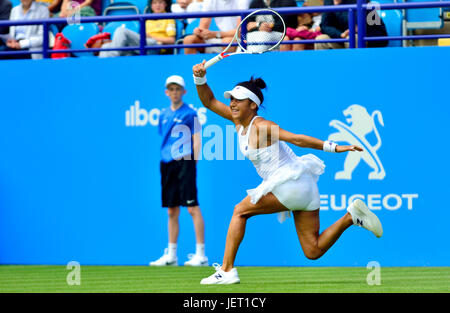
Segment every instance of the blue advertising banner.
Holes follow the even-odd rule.
[[[246,190],[256,187],[261,181],[250,161],[244,159],[238,148],[236,132],[232,124],[201,106],[192,79],[192,66],[211,55],[127,57],[106,59],[86,58],[55,60],[1,62],[0,137],[0,264],[66,264],[72,260],[82,264],[145,265],[161,256],[167,244],[167,211],[162,208],[159,164],[161,139],[157,130],[159,113],[171,103],[165,92],[164,81],[172,74],[183,76],[187,84],[184,100],[196,110],[201,124],[202,150],[197,179],[200,205],[205,221],[206,254],[211,262],[221,263],[228,225],[234,208],[246,195]],[[218,100],[228,103],[222,93],[253,75],[264,79],[268,85],[263,108],[257,113],[289,131],[364,147],[364,153],[335,154],[291,146],[298,155],[313,153],[325,162],[326,168],[318,183],[321,199],[321,231],[343,215],[348,204],[357,198],[363,199],[383,223],[384,235],[379,239],[361,227],[351,227],[321,259],[313,261],[304,256],[291,218],[280,224],[274,214],[249,218],[245,237],[236,258],[236,266],[365,266],[373,260],[384,266],[450,266],[448,219],[450,215],[449,206],[445,203],[450,168],[447,158],[450,148],[447,144],[450,116],[449,102],[444,93],[450,82],[442,67],[450,54],[450,48],[440,47],[416,48],[366,49],[272,53],[256,56],[232,56],[208,69],[208,82]],[[187,260],[187,254],[195,251],[194,223],[184,207],[180,216],[178,255],[180,264]]]

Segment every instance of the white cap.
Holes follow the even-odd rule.
[[[256,103],[258,106],[262,103],[261,102],[257,95],[245,87],[239,85],[234,87],[232,91],[227,91],[224,93],[224,97],[228,99],[232,96],[238,100],[249,99]]]
[[[184,88],[185,87],[185,83],[183,78],[180,76],[176,75],[172,75],[166,79],[166,81],[165,85],[167,89],[168,85],[174,83]]]

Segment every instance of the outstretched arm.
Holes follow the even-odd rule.
[[[280,127],[276,123],[266,120],[261,123],[259,123],[258,128],[262,127],[266,127],[267,129],[268,138],[279,139],[277,140],[285,141],[300,147],[307,148],[311,148],[319,150],[324,150],[324,141],[310,136],[299,134],[295,134],[285,130]],[[334,152],[360,151],[364,151],[361,147],[354,145],[337,145]]]
[[[231,111],[229,107],[215,98],[213,93],[207,83],[205,83],[200,85],[196,84],[198,94],[201,101],[204,106],[219,115],[229,120],[233,120],[232,119]],[[193,73],[195,77],[205,77],[206,73],[206,69],[204,68],[205,60],[201,63],[193,66]]]
[[[279,132],[280,136],[279,135],[280,140],[286,141],[300,147],[311,148],[319,150],[324,150],[324,141],[310,136],[299,134],[294,134],[284,130],[280,128]],[[337,145],[335,149],[335,152],[360,151],[364,150],[360,147],[355,145]]]

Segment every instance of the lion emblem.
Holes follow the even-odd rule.
[[[353,172],[362,159],[371,167],[373,171],[369,173],[369,180],[383,180],[386,174],[382,164],[377,154],[378,149],[381,147],[382,142],[375,123],[376,118],[380,126],[384,126],[384,124],[381,112],[377,110],[370,115],[367,111],[365,107],[355,104],[349,106],[343,113],[348,124],[346,124],[338,120],[332,120],[329,125],[337,129],[339,131],[329,135],[328,140],[338,142],[346,142],[351,145],[358,145],[363,147],[364,151],[360,153],[348,153],[344,163],[344,169],[335,174],[335,180],[350,180]],[[371,146],[365,136],[373,131],[378,141],[375,146]]]

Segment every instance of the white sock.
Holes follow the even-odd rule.
[[[173,259],[174,257],[175,259],[177,252],[176,254],[177,250],[177,243],[169,243],[168,246],[168,253],[169,257]]]
[[[203,244],[198,244],[197,242],[196,247],[196,255],[204,257],[205,255],[205,246],[204,242]]]

